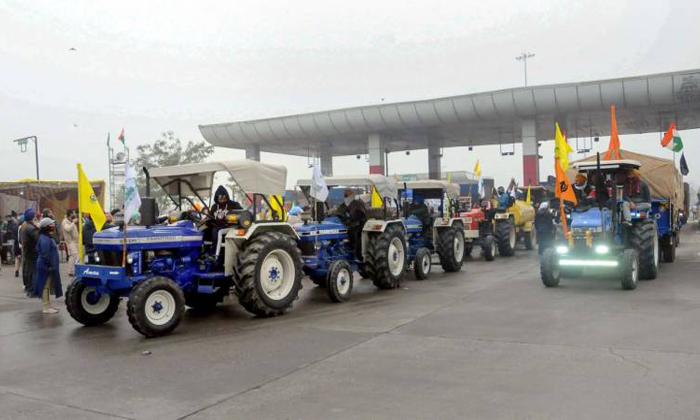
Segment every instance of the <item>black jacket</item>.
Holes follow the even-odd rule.
[[[214,223],[218,227],[225,227],[227,223],[226,221],[226,217],[229,212],[233,210],[240,210],[244,208],[237,202],[230,200],[230,196],[224,186],[219,186],[215,192],[214,199],[214,203],[210,210]],[[220,196],[226,196],[227,202],[223,204],[218,202]]]
[[[22,252],[23,258],[28,260],[35,261],[38,255],[36,248],[39,234],[39,229],[31,223],[26,223],[21,231],[22,241]]]
[[[86,219],[83,225],[83,244],[85,248],[85,252],[88,253],[94,252],[93,236],[96,232],[96,228],[91,218],[86,218]]]
[[[354,228],[359,226],[363,226],[366,220],[366,209],[364,203],[359,200],[353,200],[348,206],[344,202],[339,205],[335,211],[335,215],[340,218],[342,222],[346,224],[350,228]]]

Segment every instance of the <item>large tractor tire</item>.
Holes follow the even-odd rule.
[[[327,283],[326,287],[329,298],[334,302],[339,303],[348,301],[353,287],[353,273],[348,263],[342,260],[338,260],[331,263],[327,277]]]
[[[127,313],[129,321],[134,329],[148,338],[169,334],[180,324],[185,308],[185,298],[181,289],[172,279],[158,276],[143,281],[134,287],[127,303]]]
[[[537,237],[535,227],[534,229],[534,225],[529,232],[524,232],[524,243],[526,250],[530,250],[534,249],[537,245]]]
[[[370,235],[368,243],[367,254],[365,261],[365,267],[375,286],[380,289],[389,289],[398,288],[402,281],[406,271],[407,251],[403,230],[397,224],[393,224],[388,226],[383,233]]]
[[[97,293],[93,286],[89,286],[81,281],[75,280],[68,286],[65,299],[67,309],[72,318],[78,322],[86,326],[92,326],[104,324],[112,318],[118,309],[120,301],[118,296]]]
[[[559,266],[557,260],[557,254],[553,248],[546,248],[543,252],[540,258],[540,269],[542,282],[547,287],[557,287],[559,284],[561,276]]]
[[[248,311],[258,316],[267,317],[281,315],[289,310],[297,298],[302,287],[302,262],[301,253],[293,239],[287,235],[279,232],[269,231],[252,237],[239,254],[238,265],[239,280],[237,285],[239,302]]]
[[[657,225],[653,219],[648,219],[634,225],[630,231],[630,245],[637,251],[639,260],[639,279],[646,280],[652,280],[656,278],[658,273],[659,257],[659,244],[657,232]]]
[[[674,239],[671,237],[664,240],[660,246],[661,250],[661,253],[663,257],[663,262],[668,263],[673,263],[676,258],[676,247],[674,243]]]
[[[498,247],[499,256],[509,257],[514,255],[517,238],[514,221],[511,219],[498,221],[496,224],[496,239]]]
[[[426,248],[421,248],[417,251],[414,263],[414,272],[416,279],[420,280],[424,280],[428,278],[430,274],[432,266],[431,255],[430,251]]]
[[[495,239],[492,235],[486,235],[483,240],[482,245],[482,252],[486,261],[494,261],[497,250],[497,247]]]
[[[218,304],[223,302],[224,298],[228,295],[228,287],[221,287],[211,294],[198,293],[195,291],[184,291],[185,305],[197,311],[205,312],[213,310]]]
[[[639,253],[634,249],[626,249],[623,253],[621,260],[620,272],[622,289],[627,290],[632,290],[636,289],[639,276]]]
[[[462,226],[458,225],[439,229],[438,232],[437,251],[440,261],[442,267],[445,272],[455,272],[461,270],[465,254],[464,232]]]

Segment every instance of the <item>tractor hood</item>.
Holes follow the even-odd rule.
[[[129,251],[132,251],[175,248],[198,247],[202,245],[203,241],[203,235],[194,225],[191,221],[180,221],[173,224],[152,226],[147,227],[141,226],[128,226],[126,232],[126,241]],[[120,251],[123,249],[124,237],[124,232],[117,227],[96,233],[93,238],[94,245],[97,250],[108,251]]]
[[[302,241],[313,240],[318,240],[341,239],[347,237],[347,227],[338,217],[328,217],[322,222],[311,222],[295,225],[294,228]]]
[[[603,232],[603,225],[605,224],[606,231],[609,231],[612,223],[610,211],[604,208],[602,213],[597,207],[593,207],[581,212],[575,211],[571,213],[571,228],[575,231],[593,230],[595,232]]]

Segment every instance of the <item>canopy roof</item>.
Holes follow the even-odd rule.
[[[223,171],[228,172],[232,177],[237,185],[246,193],[256,193],[268,195],[283,195],[285,191],[287,170],[284,166],[268,164],[249,160],[234,160],[230,161],[208,162],[149,169],[150,175],[169,195],[194,195],[195,192],[204,199],[210,197],[215,173]],[[180,186],[175,182],[178,178],[184,181]]]
[[[629,168],[639,169],[642,164],[638,160],[628,159],[624,159],[620,160],[600,160],[600,169]],[[595,158],[591,161],[578,161],[572,164],[573,167],[579,170],[584,171],[594,170],[598,168],[597,157],[593,157]]]
[[[345,186],[349,187],[354,186],[374,186],[378,193],[383,198],[398,198],[398,192],[396,183],[394,179],[383,175],[371,174],[370,175],[348,176],[343,176],[325,177],[325,181],[328,186]],[[312,180],[308,179],[302,179],[297,182],[297,186],[312,186]]]
[[[458,184],[446,181],[447,180],[417,180],[413,181],[409,181],[405,182],[406,188],[416,190],[437,189],[441,189],[445,191],[450,199],[454,199],[459,198],[461,194],[460,187]],[[404,183],[399,183],[402,190]]]
[[[72,192],[77,192],[77,181],[55,181],[27,179],[16,181],[0,182],[0,193],[17,196],[21,196],[28,200],[37,201],[44,198],[63,195]],[[105,181],[101,180],[89,181],[93,189],[100,202],[103,203],[104,192],[105,188]]]
[[[306,156],[326,150],[336,156],[368,153],[368,134],[381,134],[383,142],[382,148],[390,152],[423,149],[436,142],[442,147],[475,146],[499,143],[509,147],[522,140],[522,121],[535,119],[537,140],[554,139],[554,120],[568,131],[569,138],[590,138],[610,134],[610,104],[616,105],[619,135],[664,131],[673,120],[680,131],[700,127],[700,69],[691,70],[614,79],[523,87],[396,103],[384,103],[268,118],[200,125],[199,129],[206,140],[216,146],[244,149],[250,146],[258,146],[261,151]]]
[[[636,164],[640,172],[641,178],[649,187],[652,199],[670,199],[678,208],[682,208],[684,199],[683,179],[680,173],[671,159],[667,159],[621,150],[621,154],[622,160],[609,162],[631,162]],[[573,162],[567,173],[570,179],[573,179],[577,171],[576,167],[585,168],[595,168],[596,156],[588,156],[590,157]],[[601,161],[601,167],[604,161]]]

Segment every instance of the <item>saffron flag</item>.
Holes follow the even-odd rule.
[[[561,202],[568,201],[577,206],[577,201],[572,185],[565,172],[558,161],[555,157],[556,184],[555,197],[559,198]]]
[[[671,124],[669,128],[665,134],[661,142],[662,146],[671,150],[674,152],[680,152],[683,148],[683,144],[680,136],[676,128],[675,124]]]
[[[125,190],[124,213],[124,223],[128,224],[131,219],[137,214],[141,205],[141,201],[136,182],[136,174],[127,161],[125,168]]]
[[[617,126],[616,117],[615,106],[611,104],[611,135],[609,145],[605,155],[605,159],[608,160],[614,159],[617,160],[621,159],[620,150],[620,143]]]
[[[123,127],[119,136],[118,135],[118,140],[121,141],[124,146],[125,146],[125,136],[124,129]]]
[[[558,123],[555,123],[555,158],[559,159],[561,166],[564,171],[568,170],[569,155],[573,150],[562,133]]]
[[[87,177],[83,171],[82,166],[78,163],[78,198],[79,212],[90,214],[97,231],[101,230],[106,221],[105,213],[97,199],[93,189]]]

